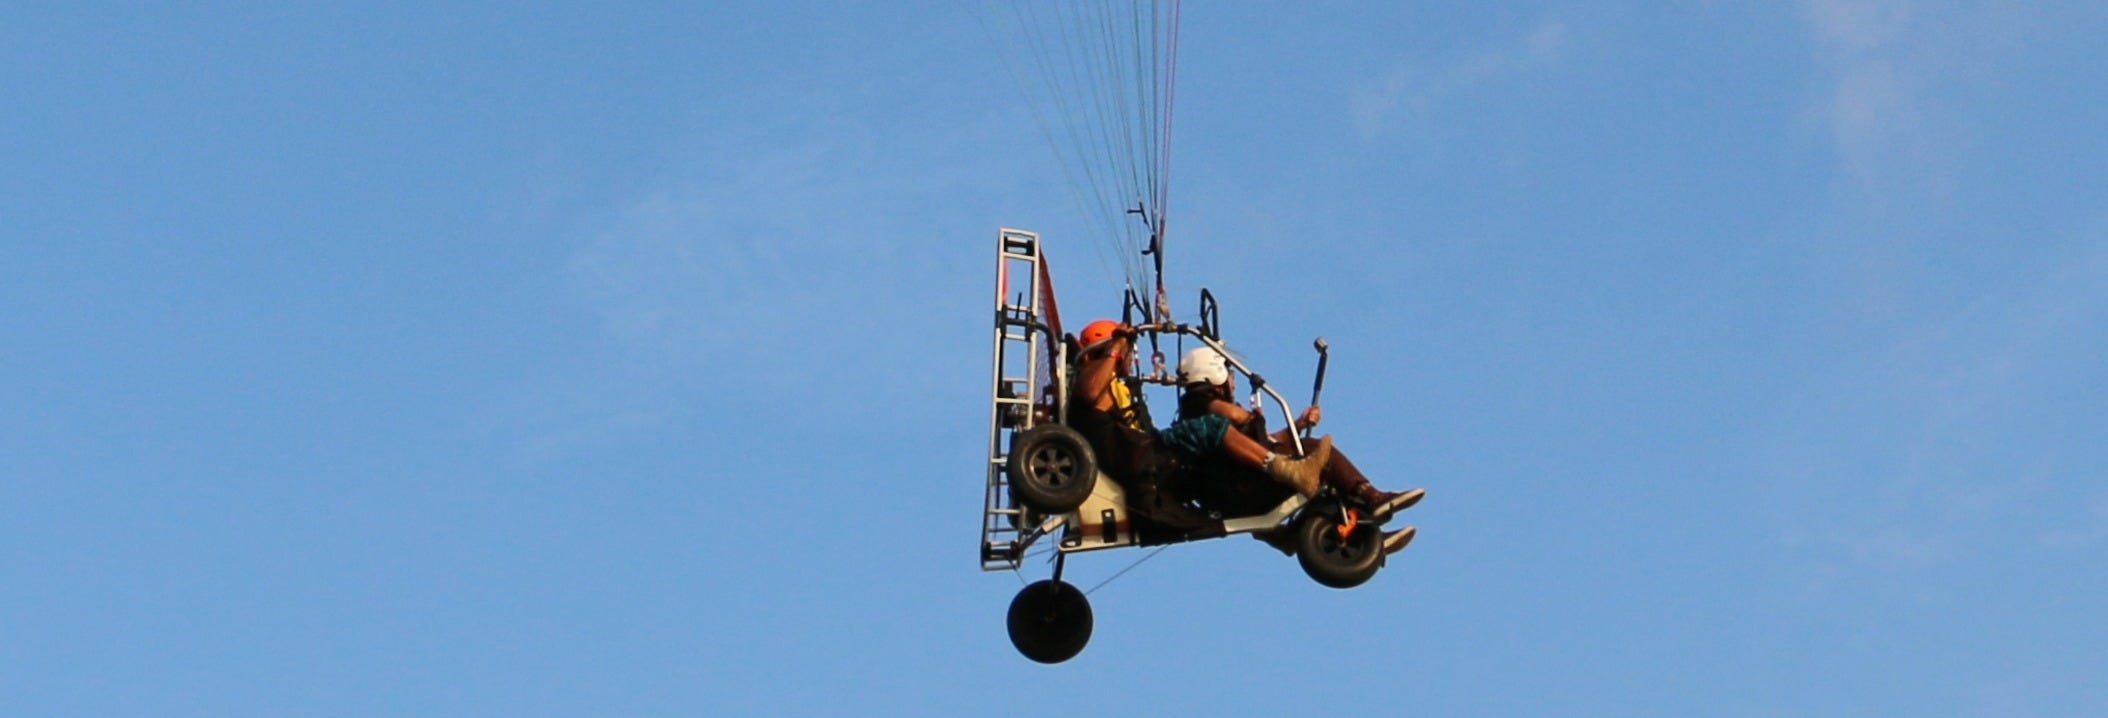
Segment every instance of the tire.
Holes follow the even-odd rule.
[[[1014,497],[1030,508],[1049,514],[1067,513],[1080,505],[1092,494],[1097,474],[1094,454],[1082,436],[1068,427],[1056,424],[1047,424],[1016,434],[1012,440],[1007,466],[1010,489]]]
[[[1093,616],[1085,594],[1072,585],[1055,579],[1047,579],[1030,584],[1019,592],[1009,607],[1007,618],[1008,635],[1016,649],[1028,659],[1045,664],[1060,663],[1076,656],[1087,645],[1093,629]]]
[[[1307,507],[1296,526],[1298,561],[1307,575],[1320,584],[1337,589],[1349,589],[1366,583],[1383,565],[1382,533],[1377,526],[1365,522],[1358,525],[1344,539],[1339,532],[1340,523],[1336,505]]]

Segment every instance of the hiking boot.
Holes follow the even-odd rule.
[[[1393,554],[1405,548],[1416,536],[1417,530],[1416,526],[1408,526],[1395,531],[1387,532],[1383,535],[1383,551],[1386,556]]]
[[[1425,494],[1424,489],[1416,488],[1403,492],[1390,492],[1372,491],[1373,496],[1365,496],[1364,500],[1368,503],[1371,521],[1384,521],[1395,513],[1409,508],[1418,503]]]
[[[1286,556],[1294,556],[1297,550],[1295,538],[1290,530],[1280,529],[1252,532],[1252,537],[1281,552]]]
[[[1278,455],[1265,467],[1271,478],[1295,489],[1297,493],[1307,498],[1314,496],[1318,490],[1322,469],[1330,459],[1332,438],[1328,435],[1319,440],[1317,447],[1304,456],[1295,458]]]

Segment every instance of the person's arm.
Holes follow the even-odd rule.
[[[1079,367],[1076,378],[1078,395],[1087,405],[1101,411],[1109,411],[1113,409],[1114,401],[1111,392],[1111,385],[1116,369],[1116,361],[1102,356],[1097,358],[1087,359]]]
[[[1110,411],[1116,407],[1111,386],[1117,378],[1118,364],[1126,359],[1112,356],[1116,348],[1124,349],[1131,346],[1131,341],[1125,341],[1135,335],[1135,327],[1123,324],[1115,330],[1114,336],[1120,338],[1093,348],[1087,348],[1074,378],[1080,384],[1079,395],[1093,408],[1103,411]]]
[[[1316,426],[1321,420],[1321,412],[1318,406],[1312,405],[1288,427],[1274,433],[1273,437],[1276,441],[1285,442],[1290,441],[1294,432],[1302,428]]]
[[[1252,414],[1234,403],[1220,399],[1213,399],[1208,404],[1207,409],[1209,413],[1221,416],[1228,420],[1233,426],[1241,428],[1247,425],[1252,418]]]

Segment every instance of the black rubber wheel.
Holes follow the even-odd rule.
[[[1376,526],[1365,522],[1359,524],[1345,537],[1341,537],[1338,507],[1314,506],[1306,510],[1296,526],[1298,561],[1307,575],[1320,584],[1337,589],[1353,588],[1369,580],[1383,565],[1382,531]]]
[[[1044,513],[1057,514],[1073,510],[1090,496],[1096,481],[1095,458],[1086,440],[1074,430],[1058,424],[1045,424],[1017,434],[1012,439],[1007,467],[1012,494],[1025,505]]]
[[[1093,626],[1093,618],[1089,604],[1083,592],[1072,585],[1058,580],[1048,579],[1030,584],[1019,592],[1009,607],[1007,621],[1009,636],[1013,644],[1022,655],[1036,662],[1051,664],[1063,662],[1079,654],[1089,641]]]

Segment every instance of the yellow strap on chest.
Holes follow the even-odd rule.
[[[1139,428],[1139,418],[1135,408],[1135,402],[1129,386],[1126,382],[1116,378],[1111,382],[1110,391],[1113,401],[1113,413],[1122,423],[1134,428]]]

